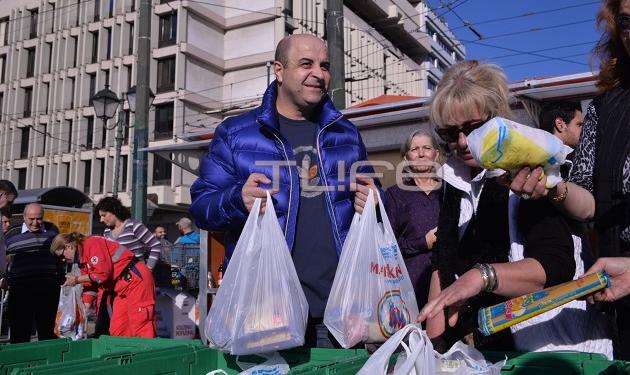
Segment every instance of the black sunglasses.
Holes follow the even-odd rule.
[[[457,142],[460,133],[462,133],[467,137],[471,132],[480,127],[488,121],[489,117],[482,120],[476,120],[468,121],[460,125],[445,125],[445,127],[436,129],[437,133],[444,142],[449,143]]]
[[[617,21],[619,28],[623,31],[630,31],[630,15],[624,14],[620,14],[618,17]]]

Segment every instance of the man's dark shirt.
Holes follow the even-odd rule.
[[[331,289],[338,263],[338,257],[335,249],[331,221],[326,205],[326,196],[321,187],[318,155],[315,143],[318,124],[305,120],[291,120],[279,115],[279,129],[281,133],[292,147],[300,175],[300,201],[298,211],[294,245],[292,251],[294,264],[308,302],[311,317],[319,318],[323,316],[329,294]]]

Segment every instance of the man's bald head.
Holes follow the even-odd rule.
[[[309,34],[296,34],[284,37],[278,44],[275,51],[275,61],[279,62],[285,67],[288,65],[290,49],[296,43],[307,41],[315,41],[319,42],[325,46],[326,44],[323,40],[316,36]]]
[[[42,206],[37,203],[31,203],[25,206],[23,214],[25,223],[29,231],[33,232],[37,232],[41,230],[42,225],[43,221],[43,215],[44,211]]]

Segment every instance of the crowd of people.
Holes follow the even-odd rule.
[[[170,258],[162,257],[165,239],[156,237],[143,223],[130,217],[129,211],[117,198],[105,197],[95,206],[94,213],[106,227],[102,236],[89,236],[76,232],[60,234],[58,228],[52,223],[44,221],[44,207],[38,203],[26,204],[22,214],[23,222],[11,225],[10,207],[19,193],[9,180],[0,180],[0,210],[3,216],[0,244],[3,253],[2,260],[6,260],[0,280],[0,287],[8,292],[7,308],[10,343],[30,342],[34,327],[39,341],[57,338],[55,327],[60,300],[60,288],[82,284],[82,303],[87,310],[93,309],[96,318],[92,338],[102,335],[144,337],[156,337],[155,303],[156,293],[152,270],[161,261],[168,265],[170,274]],[[192,238],[187,244],[195,244],[192,227],[185,233]],[[76,265],[80,271],[80,275],[72,273],[72,265]],[[155,230],[165,236],[164,226]],[[190,219],[183,218],[178,221],[191,223]]]
[[[400,150],[409,178],[383,192],[379,180],[371,178],[369,163],[362,163],[356,179],[338,166],[368,159],[358,130],[335,109],[327,95],[331,74],[325,43],[315,36],[295,35],[284,38],[277,47],[274,65],[275,80],[266,90],[261,107],[224,121],[216,130],[208,153],[202,161],[199,179],[193,184],[191,214],[202,229],[225,232],[227,263],[256,197],[265,200],[268,189],[309,305],[306,345],[322,347],[340,347],[321,320],[334,277],[340,251],[355,211],[361,214],[369,189],[381,195],[409,273],[421,311],[418,317],[438,350],[445,351],[458,339],[482,349],[535,351],[568,350],[601,353],[610,358],[630,359],[628,304],[622,297],[630,292],[630,260],[607,257],[630,256],[630,119],[630,0],[604,0],[597,19],[604,32],[596,50],[602,56],[598,85],[601,91],[583,116],[580,102],[546,102],[536,123],[576,151],[572,157],[573,167],[561,170],[564,180],[548,190],[541,165],[524,166],[516,173],[483,169],[475,160],[466,141],[469,134],[493,117],[512,118],[509,90],[504,72],[496,65],[475,61],[460,61],[447,70],[429,102],[431,129],[412,132]],[[477,309],[561,283],[601,269],[610,274],[613,286],[588,298],[591,302],[619,300],[613,306],[593,306],[580,299],[486,338],[477,331]]]
[[[510,94],[505,74],[497,65],[471,60],[457,62],[446,71],[430,101],[430,128],[413,131],[401,146],[400,157],[405,164],[403,184],[383,189],[367,159],[367,152],[357,128],[336,109],[327,94],[331,76],[326,43],[317,37],[304,34],[285,37],[277,46],[273,68],[276,80],[269,85],[258,108],[226,120],[216,128],[209,151],[200,164],[200,176],[191,188],[191,213],[199,228],[224,232],[227,265],[255,199],[265,200],[269,191],[309,307],[305,345],[331,348],[340,347],[322,320],[344,242],[355,213],[362,213],[370,190],[379,195],[389,217],[421,310],[418,317],[438,351],[445,351],[459,339],[484,350],[527,351],[568,350],[601,353],[610,358],[630,360],[630,214],[630,6],[630,0],[603,0],[597,20],[604,32],[596,50],[601,59],[597,85],[600,91],[583,115],[579,102],[547,102],[541,109],[537,124],[574,149],[571,168],[562,169],[562,181],[549,190],[541,166],[525,166],[516,173],[483,169],[472,155],[467,136],[495,116],[511,119]],[[39,204],[26,205],[23,225],[5,228],[5,216],[18,191],[9,181],[0,180],[1,244],[9,263],[1,283],[10,288],[9,309],[12,343],[30,340],[32,318],[36,318],[39,340],[51,338],[60,287],[83,284],[85,306],[95,306],[98,315],[97,334],[155,337],[155,287],[152,273],[168,245],[165,226],[158,225],[153,232],[132,217],[117,198],[103,198],[94,209],[106,229],[102,237],[76,233],[62,234],[42,220],[43,210]],[[477,309],[577,278],[594,271],[607,271],[612,285],[583,301],[577,300],[486,338],[477,331]],[[175,244],[199,244],[199,237],[187,217],[176,222],[181,235]],[[65,275],[63,262],[81,264],[81,275]],[[347,167],[360,162],[356,175]],[[28,303],[37,294],[38,304]]]

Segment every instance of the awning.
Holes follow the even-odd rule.
[[[86,204],[93,204],[92,200],[86,194],[79,190],[71,187],[50,187],[50,188],[19,190],[18,195],[13,204],[11,212],[21,212],[24,206],[30,203],[38,203],[42,204],[66,207],[81,208]]]

